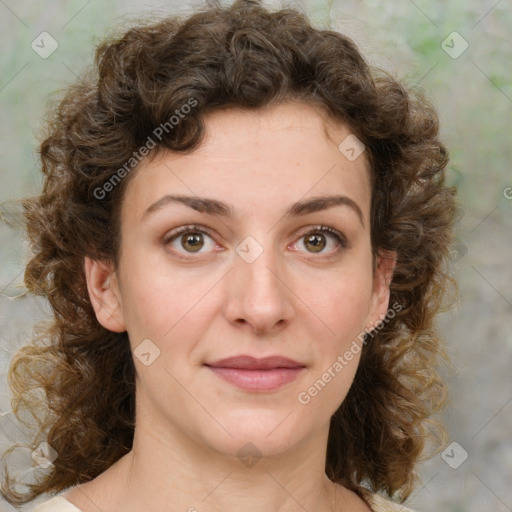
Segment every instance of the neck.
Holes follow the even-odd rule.
[[[225,456],[196,444],[188,439],[165,439],[145,425],[137,425],[132,451],[119,461],[125,475],[123,487],[117,498],[117,510],[151,510],[156,512],[172,510],[211,512],[222,512],[274,510],[282,512],[290,512],[300,510],[331,511],[336,487],[325,475],[325,456],[323,452],[303,456],[315,439],[295,449],[294,453],[258,458],[248,447],[247,454],[238,458]]]

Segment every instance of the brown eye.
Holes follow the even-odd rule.
[[[191,252],[197,252],[202,248],[204,244],[203,235],[200,233],[193,233],[189,232],[181,236],[181,243],[182,247]]]
[[[310,234],[305,236],[304,240],[304,244],[306,247],[311,249],[311,252],[321,252],[324,248],[326,246],[325,235],[321,234]]]
[[[349,247],[345,236],[337,230],[328,226],[320,225],[302,235],[299,242],[295,243],[299,245],[304,245],[306,252],[316,254],[332,254],[337,252],[341,249]],[[331,245],[331,249],[324,250],[330,245]]]
[[[203,254],[214,249],[216,245],[211,235],[204,228],[200,228],[193,226],[185,226],[172,232],[164,238],[163,243],[171,247],[173,252],[180,254],[178,255],[189,254]]]

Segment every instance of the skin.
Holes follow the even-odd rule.
[[[360,352],[306,406],[298,401],[298,394],[309,389],[366,328],[370,328],[387,313],[393,257],[379,258],[373,273],[369,218],[371,196],[368,163],[364,154],[350,162],[337,147],[351,133],[346,125],[328,119],[321,109],[301,103],[289,103],[251,111],[234,109],[212,112],[205,117],[206,135],[200,147],[189,154],[166,152],[140,165],[127,186],[121,212],[121,250],[118,264],[84,259],[89,292],[99,323],[114,332],[128,331],[132,350],[148,338],[161,352],[147,367],[136,356],[136,424],[133,450],[93,481],[74,488],[64,496],[84,511],[205,511],[226,511],[371,510],[356,494],[332,482],[325,475],[325,456],[330,418],[346,396],[358,367]],[[271,392],[244,391],[216,376],[204,363],[241,354],[263,357],[278,354],[301,362],[306,367],[295,380]],[[168,193],[213,198],[231,205],[233,218],[199,212],[179,203],[168,203],[144,215],[145,210]],[[283,216],[287,208],[296,201],[324,195],[346,195],[360,207],[362,218],[347,204],[291,218]],[[170,232],[189,223],[211,228],[212,236],[202,235],[199,254],[180,242],[180,236],[168,242]],[[235,251],[248,235],[258,242],[263,252],[250,264]],[[343,248],[332,234],[318,232],[314,226],[328,224],[345,235],[348,245]],[[245,445],[262,457],[251,466],[236,453]],[[321,237],[319,253],[307,241],[310,231]]]

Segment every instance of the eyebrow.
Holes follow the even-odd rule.
[[[209,198],[194,196],[170,195],[165,195],[147,208],[144,212],[143,217],[164,207],[171,204],[182,204],[199,212],[211,215],[217,215],[229,218],[233,218],[233,209],[227,204],[217,200]],[[314,197],[293,203],[285,213],[284,217],[294,217],[301,216],[331,208],[337,206],[348,206],[356,213],[362,225],[364,225],[364,216],[361,209],[355,201],[348,197],[343,195],[337,195],[333,196],[320,196]]]

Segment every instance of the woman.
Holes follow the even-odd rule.
[[[415,467],[430,440],[442,447],[444,428],[430,417],[442,407],[447,390],[435,367],[445,355],[440,337],[432,327],[448,279],[444,271],[454,217],[454,191],[443,183],[448,154],[437,136],[438,118],[430,104],[385,74],[369,68],[352,41],[339,33],[314,29],[303,15],[291,9],[270,12],[252,2],[236,2],[231,8],[209,8],[183,20],[172,18],[134,28],[118,39],[107,40],[97,49],[96,70],[68,91],[55,113],[40,148],[45,179],[42,195],[25,201],[28,234],[34,251],[24,278],[29,291],[48,297],[55,318],[38,342],[17,352],[8,376],[18,409],[42,407],[27,391],[40,386],[45,392],[44,443],[36,436],[33,457],[46,472],[26,495],[15,491],[7,471],[2,493],[11,504],[23,504],[44,493],[64,493],[35,508],[35,512],[58,511],[268,510],[361,511],[408,510],[391,500],[405,501],[416,485]]]

